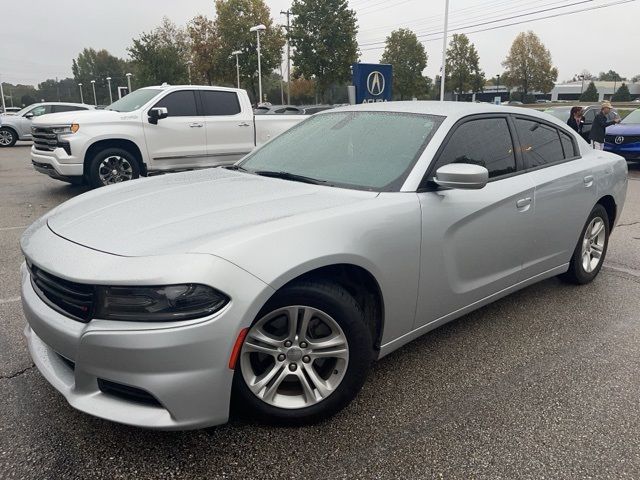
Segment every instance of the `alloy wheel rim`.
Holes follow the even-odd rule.
[[[606,237],[606,231],[604,221],[601,217],[594,217],[586,229],[582,244],[582,266],[586,273],[590,273],[594,271],[600,263],[604,252]]]
[[[133,178],[133,170],[129,161],[123,157],[114,155],[107,157],[101,161],[98,170],[99,177],[103,185],[108,185],[130,180]]]
[[[247,334],[241,353],[240,366],[244,381],[254,395],[269,405],[285,409],[295,409],[304,408],[321,402],[334,392],[343,380],[349,362],[349,350],[347,338],[338,323],[328,314],[312,307],[296,305],[278,309],[266,315],[253,325]]]
[[[4,146],[7,146],[11,144],[13,140],[13,134],[6,130],[2,130],[4,131],[0,131],[0,144]]]

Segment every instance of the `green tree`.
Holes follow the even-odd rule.
[[[445,83],[445,87],[449,86],[451,90],[459,95],[469,91],[477,92],[483,90],[485,81],[485,77],[484,73],[479,66],[479,57],[475,47],[464,34],[454,34],[447,50],[446,69],[447,77]]]
[[[393,65],[393,83],[394,97],[403,100],[409,98],[416,97],[425,93],[427,89],[426,83],[422,73],[426,67],[428,58],[423,45],[418,39],[415,33],[408,29],[402,28],[392,32],[387,38],[385,49],[381,59],[381,63],[388,63]]]
[[[597,102],[599,99],[599,94],[593,81],[591,81],[578,100],[581,102]]]
[[[191,20],[187,26],[187,31],[190,38],[191,52],[191,57],[193,62],[192,73],[192,79],[193,83],[205,83],[212,86],[218,75],[217,68],[217,52],[220,47],[220,42],[214,22],[203,15],[198,15]]]
[[[177,26],[166,17],[164,17],[161,24],[150,32],[144,33],[138,38],[133,40],[133,45],[127,49],[133,62],[135,83],[137,87],[152,85],[158,85],[164,82],[172,84],[186,84],[188,80],[188,70],[187,63],[190,59],[190,46],[189,37],[185,29]]]
[[[236,70],[235,57],[230,56],[232,52],[238,50],[242,52],[239,56],[241,83],[252,95],[255,100],[258,96],[257,65],[257,48],[256,33],[249,31],[251,27],[261,24],[266,25],[266,30],[260,33],[261,49],[261,64],[262,74],[266,78],[280,65],[282,58],[282,49],[285,42],[284,35],[281,28],[273,24],[268,6],[263,0],[215,0],[217,16],[214,25],[219,41],[219,46],[215,60],[217,67],[218,77],[225,84],[236,86]]]
[[[630,92],[628,86],[624,83],[622,83],[622,84],[614,94],[611,98],[612,101],[621,102],[627,102],[631,101],[631,97]]]
[[[315,80],[319,94],[323,96],[332,84],[345,84],[350,78],[350,67],[358,58],[358,49],[356,35],[358,30],[355,11],[349,8],[347,0],[294,0],[291,9],[294,16],[289,34],[290,43],[294,50],[293,61],[298,71],[306,78]]]
[[[640,82],[640,74],[633,76],[630,81],[633,83],[637,83]]]
[[[545,93],[551,91],[558,76],[558,71],[552,64],[551,55],[549,51],[533,31],[518,34],[511,47],[509,54],[502,63],[505,70],[501,80],[508,88],[518,88],[523,98],[527,98],[530,92],[537,90]]]
[[[91,81],[95,80],[97,104],[110,104],[109,97],[107,77],[112,77],[112,89],[114,83],[125,81],[126,61],[112,55],[106,50],[102,49],[97,51],[92,48],[85,48],[72,63],[72,69],[75,83],[83,83],[85,103],[92,104],[94,103],[93,93]]]
[[[607,72],[600,72],[598,79],[598,80],[603,81],[614,81],[618,82],[621,81],[625,81],[628,79],[625,77],[623,77],[619,75],[616,71],[610,70]]]

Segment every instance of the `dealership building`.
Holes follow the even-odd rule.
[[[548,93],[536,92],[531,92],[538,100],[544,99],[554,101],[578,101],[582,92],[587,88],[589,81],[582,82],[577,81],[558,84]],[[609,100],[622,83],[625,83],[629,89],[632,100],[640,97],[640,83],[598,81],[594,81],[599,97],[599,101]],[[509,100],[511,91],[504,86],[487,85],[483,92],[473,94],[470,92],[460,97],[464,100],[493,102],[496,97],[500,97],[501,101],[505,101]]]

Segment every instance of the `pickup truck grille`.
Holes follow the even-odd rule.
[[[623,139],[621,143],[622,145],[627,144],[636,143],[640,142],[640,135],[605,135],[605,143],[616,144],[615,139],[618,137],[622,137]]]
[[[70,318],[87,323],[91,318],[93,309],[94,289],[92,285],[82,284],[68,281],[53,275],[33,265],[29,265],[29,269],[31,276],[31,283],[37,295],[48,305],[55,310]]]
[[[35,150],[52,151],[58,147],[58,142],[57,135],[53,133],[53,129],[49,127],[32,127],[32,133]]]

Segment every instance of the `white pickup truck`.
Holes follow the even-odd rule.
[[[271,139],[307,117],[300,115],[255,116],[246,91],[221,87],[187,86],[164,86],[138,89],[104,109],[45,115],[33,121],[32,134],[34,142],[31,152],[32,164],[36,170],[57,179],[77,184],[87,183],[94,187],[117,183],[152,173],[225,165],[234,163],[259,145]]]

